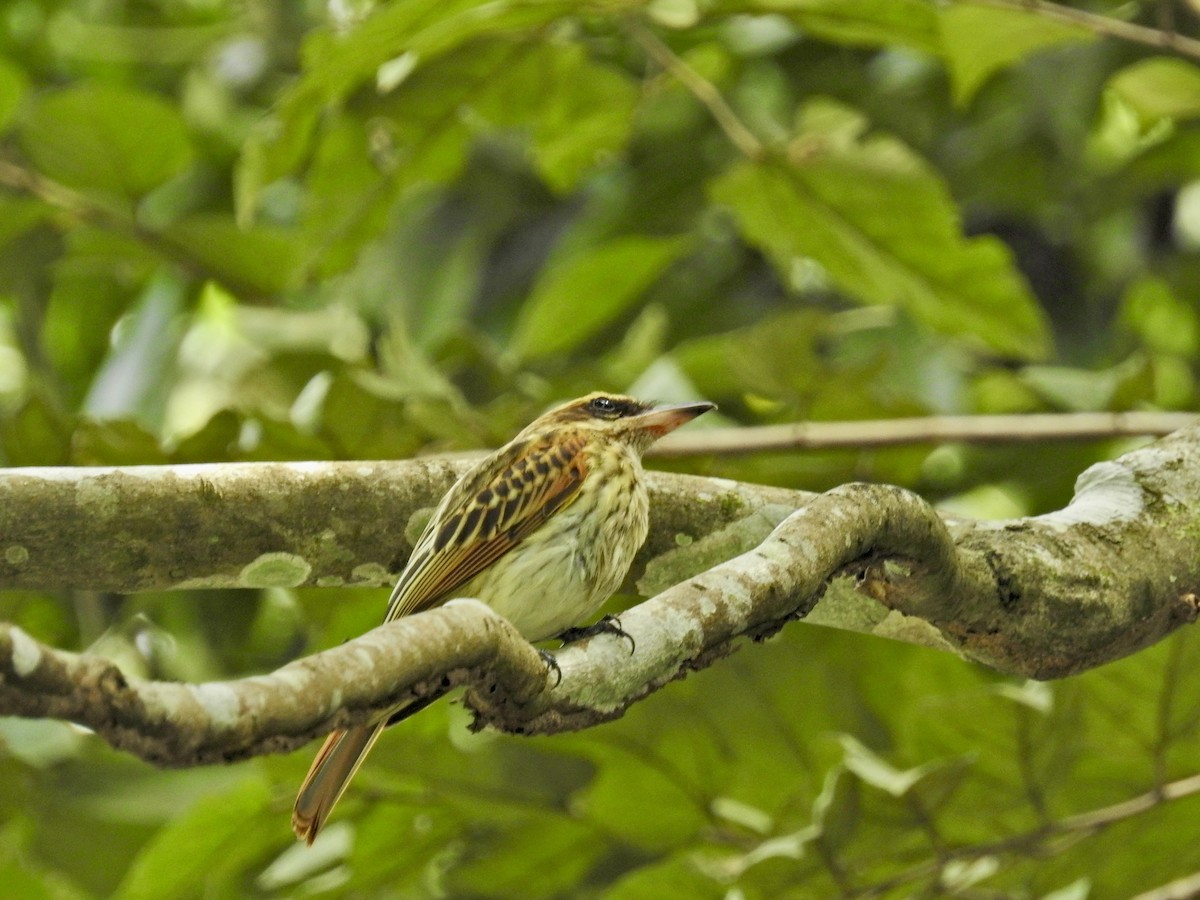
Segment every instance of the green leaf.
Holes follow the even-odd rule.
[[[27,87],[28,80],[23,71],[4,57],[0,57],[0,132],[6,129],[12,121]]]
[[[41,326],[40,339],[49,358],[64,380],[66,400],[73,405],[81,403],[90,388],[95,372],[112,348],[113,327],[137,302],[139,294],[161,265],[160,260],[143,246],[119,234],[96,227],[77,224],[66,237],[66,252],[61,255],[53,272],[53,285]]]
[[[210,270],[213,276],[222,280],[234,293],[277,294],[297,286],[303,279],[304,249],[296,233],[283,228],[263,225],[242,230],[230,217],[213,214],[197,214],[174,224],[164,232],[164,237],[179,247],[182,254]]]
[[[192,151],[185,125],[177,110],[157,95],[126,87],[98,84],[68,88],[46,96],[36,104],[20,130],[21,147],[42,173],[77,189],[132,199],[144,194],[183,171],[191,163]]]
[[[376,81],[379,94],[386,94],[442,57],[473,40],[490,35],[521,34],[541,28],[554,19],[577,11],[576,3],[540,0],[408,0],[383,6],[351,31],[315,30],[306,38],[303,51],[304,75],[277,105],[274,114],[258,126],[246,145],[237,167],[236,200],[239,223],[251,222],[264,186],[294,170],[302,161],[324,105],[338,101],[368,81]],[[439,85],[451,96],[461,89],[454,77],[439,79]],[[543,81],[522,105],[539,101],[550,83]],[[595,89],[580,81],[563,87],[567,91],[587,91]],[[461,124],[453,116],[440,124],[451,127]],[[397,62],[403,64],[403,76],[395,74]]]
[[[231,852],[241,839],[247,822],[258,814],[271,800],[266,782],[259,777],[249,777],[234,789],[207,797],[163,827],[135,859],[115,895],[115,900],[139,900],[145,898],[203,896],[206,876],[222,856]]]
[[[253,224],[265,187],[296,169],[300,164],[309,146],[323,106],[323,101],[319,93],[311,87],[305,90],[295,89],[280,100],[271,114],[259,120],[250,131],[234,168],[234,205],[236,221],[242,228]]]
[[[451,869],[450,881],[453,895],[507,898],[516,896],[534,898],[565,896],[578,886],[604,849],[593,828],[547,810],[545,814],[523,816],[504,822],[501,828],[478,844],[472,858],[460,862]]]
[[[578,810],[585,814],[588,821],[642,852],[660,853],[675,847],[693,837],[705,823],[705,809],[689,791],[688,786],[663,760],[664,755],[652,739],[646,739],[643,746],[606,746],[598,740],[589,749],[601,764],[597,777],[575,800]],[[653,809],[655,815],[641,815],[639,811]]]
[[[1060,22],[1038,14],[1033,10],[980,6],[959,2],[943,6],[937,11],[941,37],[939,50],[949,69],[955,101],[961,105],[967,104],[979,89],[995,72],[1047,47],[1068,42],[1094,41],[1095,34],[1082,25]]]
[[[4,427],[0,432],[0,446],[6,466],[39,466],[66,465],[69,460],[70,425],[40,397],[36,395],[25,402],[17,412],[5,420]]]
[[[472,147],[481,138],[515,144],[553,191],[568,192],[601,161],[613,158],[628,142],[637,93],[629,77],[614,67],[593,62],[581,48],[573,44],[521,42],[500,38],[479,41],[420,67],[384,97],[370,102],[363,111],[348,111],[321,132],[308,174],[304,224],[307,242],[322,249],[321,274],[345,270],[354,263],[364,243],[380,232],[394,214],[397,197],[407,189],[451,180],[459,175]]]
[[[1130,286],[1122,300],[1118,318],[1120,325],[1134,333],[1145,347],[1158,352],[1194,358],[1200,348],[1200,320],[1194,307],[1177,297],[1166,282],[1156,278],[1144,277]]]
[[[533,158],[538,170],[550,187],[562,194],[574,188],[583,174],[595,166],[598,159],[622,149],[629,137],[638,93],[630,79],[618,69],[592,62],[578,45],[539,44],[535,52],[527,54],[519,67],[506,74],[502,96],[496,96],[493,107],[498,123],[531,129],[533,137]]]
[[[687,247],[681,238],[637,237],[618,238],[591,248],[557,264],[552,264],[522,308],[511,348],[522,358],[532,359],[572,350],[627,310]]]
[[[829,42],[854,46],[883,46],[900,44],[931,53],[937,52],[937,20],[933,5],[921,0],[727,0],[717,4],[717,10],[725,14],[738,13],[757,15],[772,13],[785,16],[807,31]]]
[[[36,868],[30,864],[30,860],[18,858],[6,858],[0,855],[0,883],[4,883],[6,896],[19,897],[23,900],[83,900],[88,894],[57,873]]]
[[[72,436],[72,462],[76,465],[112,465],[163,464],[168,461],[157,437],[134,421],[98,421],[89,419],[81,422]]]
[[[579,4],[560,0],[410,0],[382,7],[349,33],[321,30],[313,32],[306,41],[303,52],[305,74],[299,89],[312,85],[328,99],[340,98],[366,80],[385,79],[378,71],[380,66],[405,54],[412,54],[415,64],[422,65],[481,36],[508,33],[531,32],[558,17],[576,12]]]
[[[1136,405],[1134,401],[1147,399],[1152,386],[1148,362],[1142,354],[1136,353],[1111,368],[1094,370],[1064,366],[1037,365],[1024,367],[1020,376],[1021,381],[1048,402],[1068,411],[1087,411],[1129,408]]]
[[[417,449],[413,426],[406,416],[405,406],[381,395],[364,384],[362,379],[338,375],[333,379],[322,404],[319,433],[328,435],[341,454],[349,458],[366,459],[386,458],[401,452],[413,452]]]
[[[1018,358],[1037,358],[1048,352],[1050,340],[1046,320],[1002,242],[989,237],[967,238],[962,235],[957,211],[942,180],[903,143],[887,135],[863,137],[864,121],[855,113],[827,101],[810,103],[793,144],[799,154],[794,162],[737,163],[710,186],[713,199],[729,208],[747,241],[763,249],[786,282],[798,288],[827,279],[861,302],[898,306],[924,324]]]
[[[51,211],[49,206],[37,200],[21,197],[1,196],[0,201],[0,247],[19,237],[48,218]]]
[[[1200,116],[1200,68],[1184,60],[1165,57],[1153,57],[1133,64],[1116,73],[1109,81],[1108,88],[1136,112],[1144,124],[1151,124],[1160,119],[1188,120]]]
[[[693,853],[682,852],[669,856],[661,857],[646,865],[636,869],[618,881],[602,895],[607,900],[640,900],[651,897],[661,900],[722,900],[736,894],[716,879],[701,872],[696,863]]]

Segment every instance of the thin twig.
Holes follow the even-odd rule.
[[[1162,49],[1170,50],[1200,60],[1200,41],[1181,35],[1174,31],[1158,29],[1042,0],[955,0],[958,2],[1028,13],[1050,20],[1076,25],[1098,34]]]
[[[884,881],[863,887],[857,894],[861,897],[880,896],[912,882],[937,875],[947,859],[962,860],[978,859],[1004,853],[1027,852],[1033,848],[1046,845],[1051,839],[1076,837],[1096,832],[1111,825],[1134,817],[1171,801],[1200,794],[1200,773],[1173,782],[1116,804],[1071,816],[1013,835],[993,841],[948,850],[943,859],[927,861]]]
[[[216,270],[189,252],[187,248],[165,235],[140,225],[131,214],[76,191],[34,170],[0,157],[0,186],[37,198],[77,219],[122,235],[149,248],[174,263],[195,279],[220,281],[243,298],[264,300],[265,296],[260,288],[231,276],[226,272]]]
[[[857,449],[928,443],[1000,444],[1092,440],[1130,436],[1162,436],[1197,422],[1200,415],[1194,413],[1133,411],[1114,413],[1096,412],[1049,414],[916,417],[910,418],[840,422],[809,422],[694,431],[672,434],[649,451],[655,456],[668,458],[703,455],[733,455],[776,450],[806,449],[810,450]]]
[[[676,54],[648,28],[635,18],[627,19],[627,28],[634,39],[648,55],[673,76],[702,104],[707,108],[718,125],[737,149],[749,159],[756,160],[764,155],[764,145],[738,117],[715,85],[706,79]]]
[[[1196,872],[1135,896],[1132,900],[1191,900],[1200,894],[1200,872]]]

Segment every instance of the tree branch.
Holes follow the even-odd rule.
[[[1006,854],[1047,856],[1070,845],[1070,839],[1083,834],[1099,832],[1111,825],[1134,817],[1168,803],[1200,793],[1200,775],[1192,775],[1112,805],[1064,817],[1033,829],[986,842],[958,847],[944,848],[939,858],[921,863],[883,881],[865,886],[852,892],[854,897],[874,897],[883,896],[900,888],[932,877],[944,870],[949,861],[974,860]],[[1148,892],[1133,900],[1165,900],[1169,897],[1191,897],[1194,891],[1175,894]],[[1193,884],[1200,886],[1200,880],[1194,875],[1166,886]]]
[[[266,298],[262,290],[225,272],[217,271],[191,253],[188,248],[162,234],[140,224],[134,216],[63,185],[35,171],[0,156],[0,185],[36,198],[78,220],[91,223],[141,244],[177,266],[193,278],[219,281],[244,298],[261,300]]]
[[[1140,44],[1158,49],[1170,50],[1185,56],[1200,59],[1200,41],[1179,34],[1173,30],[1164,30],[1138,24],[1044,0],[955,0],[955,2],[1006,9],[1027,13],[1050,20],[1076,25],[1101,35]]]
[[[83,589],[115,592],[207,588],[390,586],[405,563],[427,514],[473,460],[432,459],[378,462],[239,463],[232,464],[79,468],[19,468],[0,471],[0,589]],[[808,493],[707,478],[651,472],[647,480],[654,513],[651,533],[631,573],[629,585],[642,576],[647,561],[667,550],[714,535],[707,548],[729,527],[767,512],[751,538],[723,553],[725,559],[758,542],[778,520],[812,496]]]
[[[817,496],[781,520],[756,547],[666,589],[622,615],[622,627],[637,640],[634,654],[626,641],[602,634],[560,652],[561,683],[552,683],[537,653],[508,625],[480,604],[464,601],[388,624],[334,649],[292,663],[269,675],[200,686],[132,680],[105,660],[50,650],[12,626],[0,627],[0,714],[62,717],[87,725],[116,745],[159,763],[189,765],[289,749],[321,733],[446,684],[464,684],[479,723],[518,733],[546,733],[582,728],[614,717],[658,688],[729,653],[740,636],[763,637],[812,610],[833,576],[853,574],[860,598],[880,613],[852,618],[849,626],[911,639],[936,628],[944,645],[1002,671],[1047,679],[1079,672],[1136,651],[1196,617],[1200,584],[1197,517],[1200,513],[1200,426],[1085,471],[1071,505],[1050,515],[997,523],[944,520],[920,498],[895,486],[850,484]],[[733,518],[691,545],[661,552],[643,572],[643,584],[661,580],[682,557],[682,568],[708,567],[709,544],[746,523]],[[685,509],[700,519],[718,511],[697,487],[704,484],[728,497],[754,497],[750,488],[661,475],[653,481],[658,497],[672,484],[688,498],[667,519]],[[112,488],[90,511],[101,518],[121,506],[120,491],[142,485],[134,470],[111,470]],[[329,472],[323,465],[278,467],[300,493]],[[248,474],[246,466],[198,467],[231,487]],[[451,477],[447,463],[417,463],[399,467],[419,475],[424,467]],[[748,519],[770,519],[778,505],[764,503]],[[168,484],[182,480],[152,470],[143,480]],[[208,546],[203,529],[191,528],[188,542]],[[356,472],[362,481],[379,482],[378,470]],[[841,595],[816,607],[842,607]]]
[[[805,422],[731,428],[698,429],[674,433],[650,449],[654,457],[673,458],[703,455],[729,455],[787,449],[859,449],[925,443],[959,442],[977,444],[999,444],[1103,439],[1124,436],[1163,436],[1198,421],[1196,413],[1135,411],[1131,412],[1097,412],[1002,415],[938,416],[839,422]]]
[[[633,38],[654,61],[669,73],[707,109],[718,126],[737,150],[751,160],[761,159],[764,153],[764,147],[762,143],[737,115],[716,86],[699,74],[635,17],[630,16],[626,21],[626,27]]]

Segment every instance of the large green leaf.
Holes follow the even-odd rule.
[[[631,131],[637,92],[631,79],[618,69],[592,61],[580,45],[538,42],[513,65],[505,69],[502,76],[474,106],[483,119],[495,125],[529,132],[532,138],[532,154],[536,168],[550,186],[561,193],[574,188],[582,175],[601,159],[622,149]]]
[[[130,199],[143,195],[184,170],[192,160],[192,149],[186,128],[177,110],[160,96],[141,90],[98,83],[68,88],[45,96],[34,106],[19,132],[23,150],[44,174],[77,189]]]
[[[303,278],[304,249],[298,235],[286,229],[265,225],[242,229],[230,217],[213,214],[199,214],[179,221],[164,231],[164,238],[176,247],[180,255],[192,261],[213,277],[222,280],[234,293],[273,294],[298,286]]]
[[[27,87],[27,78],[22,70],[5,58],[0,57],[0,131],[5,130],[11,122],[16,112]]]
[[[49,217],[51,209],[48,205],[36,200],[20,197],[1,196],[0,201],[0,248],[42,222]]]
[[[588,249],[551,267],[523,306],[512,343],[513,352],[526,359],[553,355],[575,348],[629,308],[687,246],[681,238],[619,237]]]
[[[983,6],[964,2],[955,2],[941,7],[938,12],[940,31],[940,52],[950,72],[955,99],[960,104],[967,104],[979,89],[995,72],[1047,47],[1068,42],[1083,42],[1096,39],[1095,33],[1083,25],[1058,21],[1039,14],[1033,9]]]
[[[1151,124],[1160,119],[1186,120],[1200,117],[1200,67],[1181,59],[1155,57],[1137,62],[1117,72],[1109,81],[1108,88],[1133,109],[1144,123]]]
[[[933,53],[937,47],[937,20],[934,6],[924,0],[722,0],[716,6],[717,11],[756,14],[776,14],[786,16],[806,31],[831,42],[848,45],[882,46],[898,44]]]
[[[263,780],[251,776],[233,789],[205,798],[163,828],[138,856],[115,895],[118,900],[138,900],[144,898],[207,896],[206,882],[240,847],[243,851],[250,836],[246,829],[247,821],[268,803],[269,793]]]
[[[810,103],[793,144],[796,159],[737,163],[711,185],[712,198],[730,209],[747,241],[763,249],[786,282],[796,285],[811,277],[809,266],[814,261],[831,281],[851,297],[869,303],[896,305],[927,325],[1018,358],[1037,358],[1048,352],[1050,340],[1043,315],[1005,247],[995,238],[964,238],[953,202],[939,176],[902,143],[884,134],[865,138],[862,118],[827,102]]]
[[[278,102],[274,114],[257,128],[241,154],[237,177],[237,202],[239,221],[248,221],[257,207],[264,186],[292,171],[302,161],[322,109],[369,82],[377,81],[380,93],[388,93],[404,80],[472,40],[494,34],[528,34],[558,17],[578,12],[578,5],[560,0],[449,0],[409,0],[385,5],[349,31],[317,29],[307,36],[303,50],[304,75]],[[441,83],[450,94],[457,91],[453,75]],[[538,99],[540,90],[525,101]]]
[[[321,249],[320,272],[342,271],[352,265],[364,243],[378,233],[389,220],[398,197],[409,187],[449,181],[459,174],[476,139],[516,138],[547,185],[559,192],[570,190],[600,161],[613,159],[628,141],[637,94],[630,79],[616,68],[592,61],[580,46],[563,43],[542,43],[498,38],[480,41],[425,65],[384,97],[362,104],[362,112],[346,112],[322,130],[307,176],[308,202],[304,219],[308,242]]]
[[[315,30],[305,42],[303,57],[305,76],[299,88],[311,83],[328,99],[340,98],[363,82],[380,77],[379,66],[410,53],[413,65],[422,65],[476,38],[491,34],[534,31],[560,16],[579,12],[579,4],[560,0],[410,0],[383,6],[349,33],[336,33],[330,30]]]
[[[532,898],[562,897],[574,891],[605,849],[594,827],[574,820],[551,809],[541,814],[511,817],[496,833],[478,842],[473,853],[453,867],[448,878],[453,894],[504,899],[517,896]]]

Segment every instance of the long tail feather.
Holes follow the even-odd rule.
[[[349,729],[332,732],[319,750],[299,791],[293,808],[292,826],[297,837],[311,845],[336,804],[384,729],[424,709],[445,694],[446,690],[440,690],[391,710],[376,722]]]
[[[377,723],[331,733],[318,753],[300,789],[293,808],[292,826],[297,837],[311,845],[326,820],[387,723],[386,717]]]

